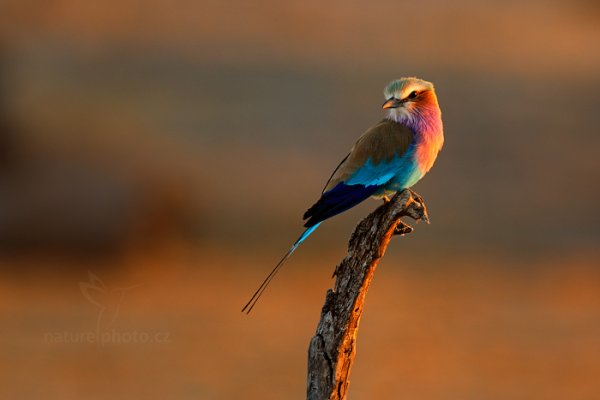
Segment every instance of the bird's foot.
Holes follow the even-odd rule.
[[[386,204],[388,203],[392,200],[387,196],[383,196],[382,199],[385,205]]]
[[[394,230],[394,235],[398,235],[403,236],[407,234],[412,232],[414,230],[412,227],[400,220],[398,224]]]

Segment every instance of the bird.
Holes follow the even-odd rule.
[[[305,230],[268,275],[242,310],[249,314],[266,288],[283,265],[294,252],[319,226],[322,222],[355,206],[370,197],[387,201],[397,192],[410,188],[415,184],[431,169],[444,142],[443,126],[441,113],[433,83],[414,77],[405,77],[391,81],[384,89],[385,101],[382,106],[386,116],[362,134],[348,153],[334,170],[327,182],[318,201],[304,213],[303,217]]]

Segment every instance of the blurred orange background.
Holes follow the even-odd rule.
[[[600,135],[600,8],[595,1],[508,1],[333,2],[105,1],[3,1],[0,34],[0,399],[290,399],[305,396],[306,353],[334,267],[344,255],[346,242],[356,223],[379,204],[372,200],[324,224],[297,252],[249,317],[238,312],[255,288],[301,231],[301,215],[317,198],[329,174],[363,130],[381,118],[382,88],[393,78],[415,75],[435,83],[443,112],[446,144],[432,172],[415,188],[427,201],[432,225],[418,225],[411,236],[393,239],[369,293],[358,339],[358,353],[352,375],[350,399],[600,399],[600,187]]]

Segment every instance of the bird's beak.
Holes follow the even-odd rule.
[[[403,103],[403,101],[395,98],[393,97],[392,97],[387,100],[386,100],[382,106],[383,109],[397,108],[401,106]]]

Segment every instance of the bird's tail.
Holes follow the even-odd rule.
[[[318,223],[306,229],[302,234],[291,247],[281,260],[277,264],[273,269],[267,276],[263,282],[258,288],[251,298],[241,311],[249,314],[256,304],[259,299],[262,295],[269,284],[275,276],[279,270],[287,260],[294,252],[301,243],[311,234],[316,230],[320,223]]]

